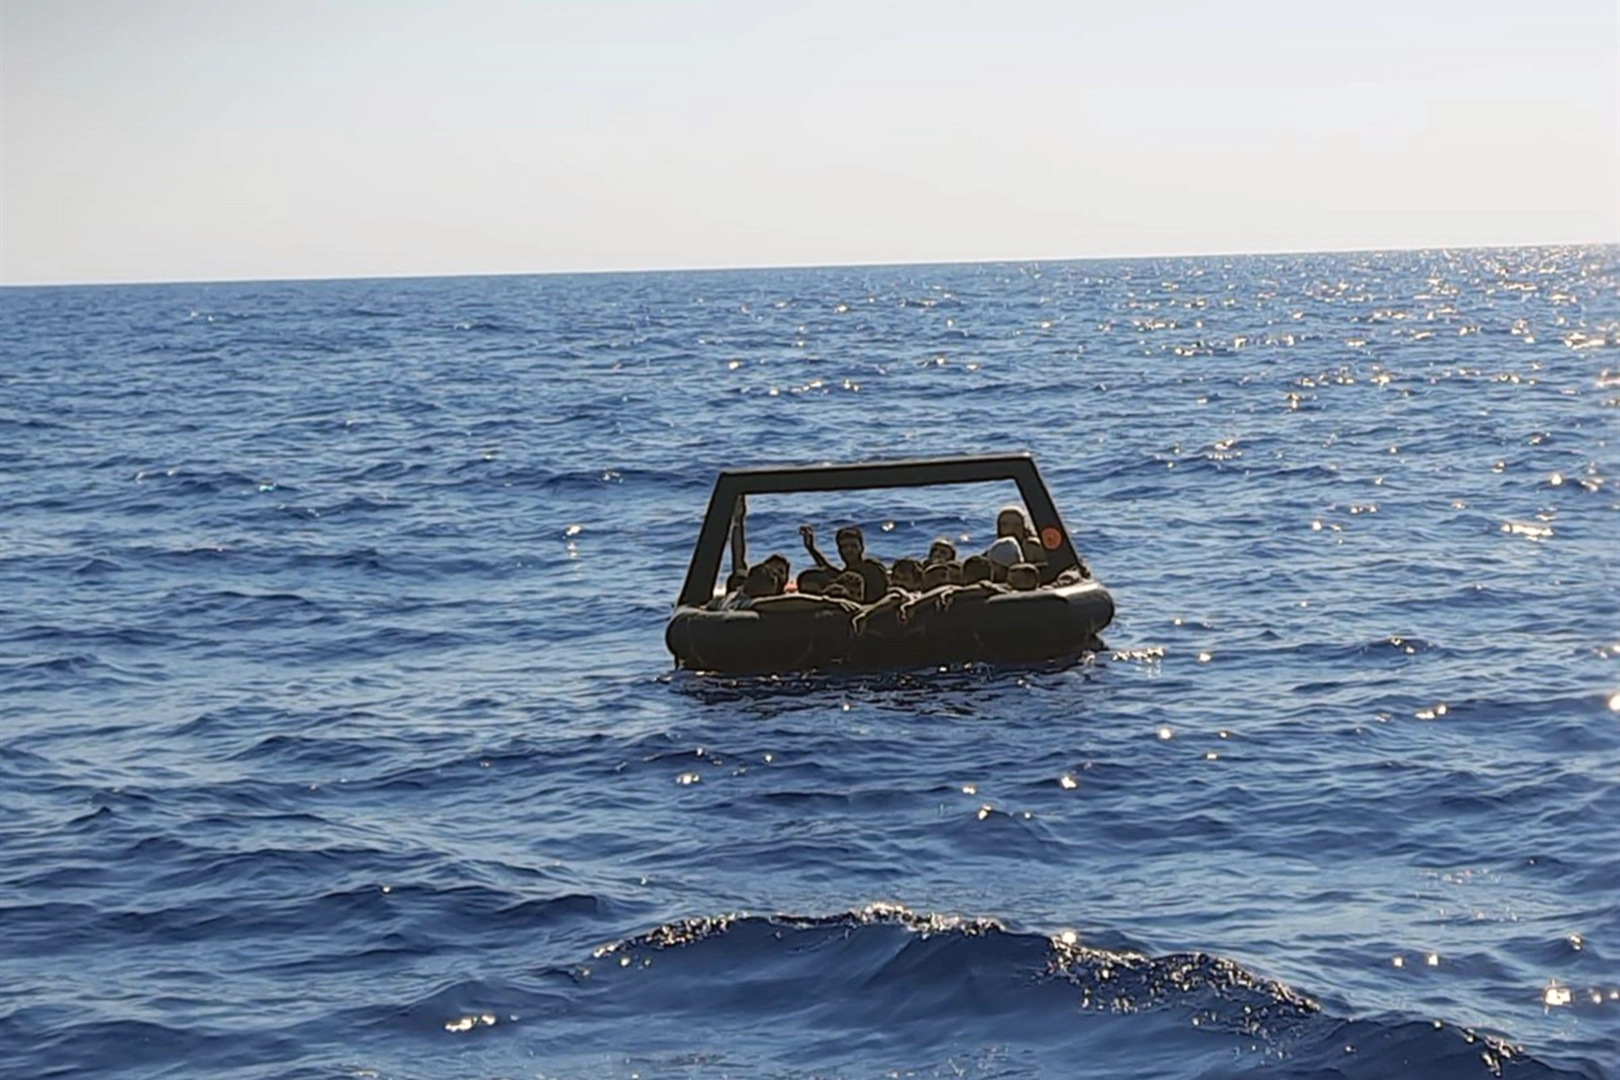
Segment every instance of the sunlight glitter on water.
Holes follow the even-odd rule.
[[[497,1023],[497,1019],[493,1014],[485,1013],[476,1016],[470,1015],[459,1017],[444,1024],[444,1030],[456,1033],[462,1033],[470,1031],[479,1026],[492,1027]]]
[[[1549,525],[1543,525],[1521,521],[1511,521],[1502,523],[1501,530],[1504,534],[1521,536],[1533,541],[1539,541],[1547,539],[1555,535],[1553,528]]]

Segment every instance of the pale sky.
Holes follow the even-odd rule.
[[[1614,0],[1234,0],[1210,2],[723,0],[0,0],[0,284],[241,279],[885,263],[1620,241],[1620,5]]]

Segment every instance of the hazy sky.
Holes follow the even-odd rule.
[[[1444,0],[1153,2],[747,0],[0,0],[0,284],[900,262],[1620,240],[1620,5],[1614,0]]]

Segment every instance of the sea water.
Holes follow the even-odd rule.
[[[0,1073],[8,1077],[1215,1077],[1620,1076],[1620,250],[1560,248],[814,269],[0,290]],[[1031,450],[1083,555],[1119,604],[1105,651],[1067,666],[736,679],[675,672],[661,638],[717,472],[725,467]],[[937,535],[977,550],[1010,492],[988,486],[755,499],[749,544],[806,563],[796,526],[860,523],[876,556],[920,555]]]

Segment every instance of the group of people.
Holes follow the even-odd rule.
[[[793,578],[788,557],[775,553],[758,564],[732,573],[725,596],[712,605],[720,610],[814,610],[837,606],[850,613],[858,630],[893,623],[907,624],[919,613],[945,610],[958,601],[982,599],[1007,591],[1030,591],[1040,587],[1046,553],[1022,509],[1011,505],[997,513],[996,538],[984,552],[961,557],[953,543],[943,538],[934,541],[924,559],[902,557],[889,566],[867,553],[863,531],[856,525],[843,526],[835,534],[836,551],[843,565],[837,566],[818,550],[813,526],[800,526],[801,539],[813,563]]]

